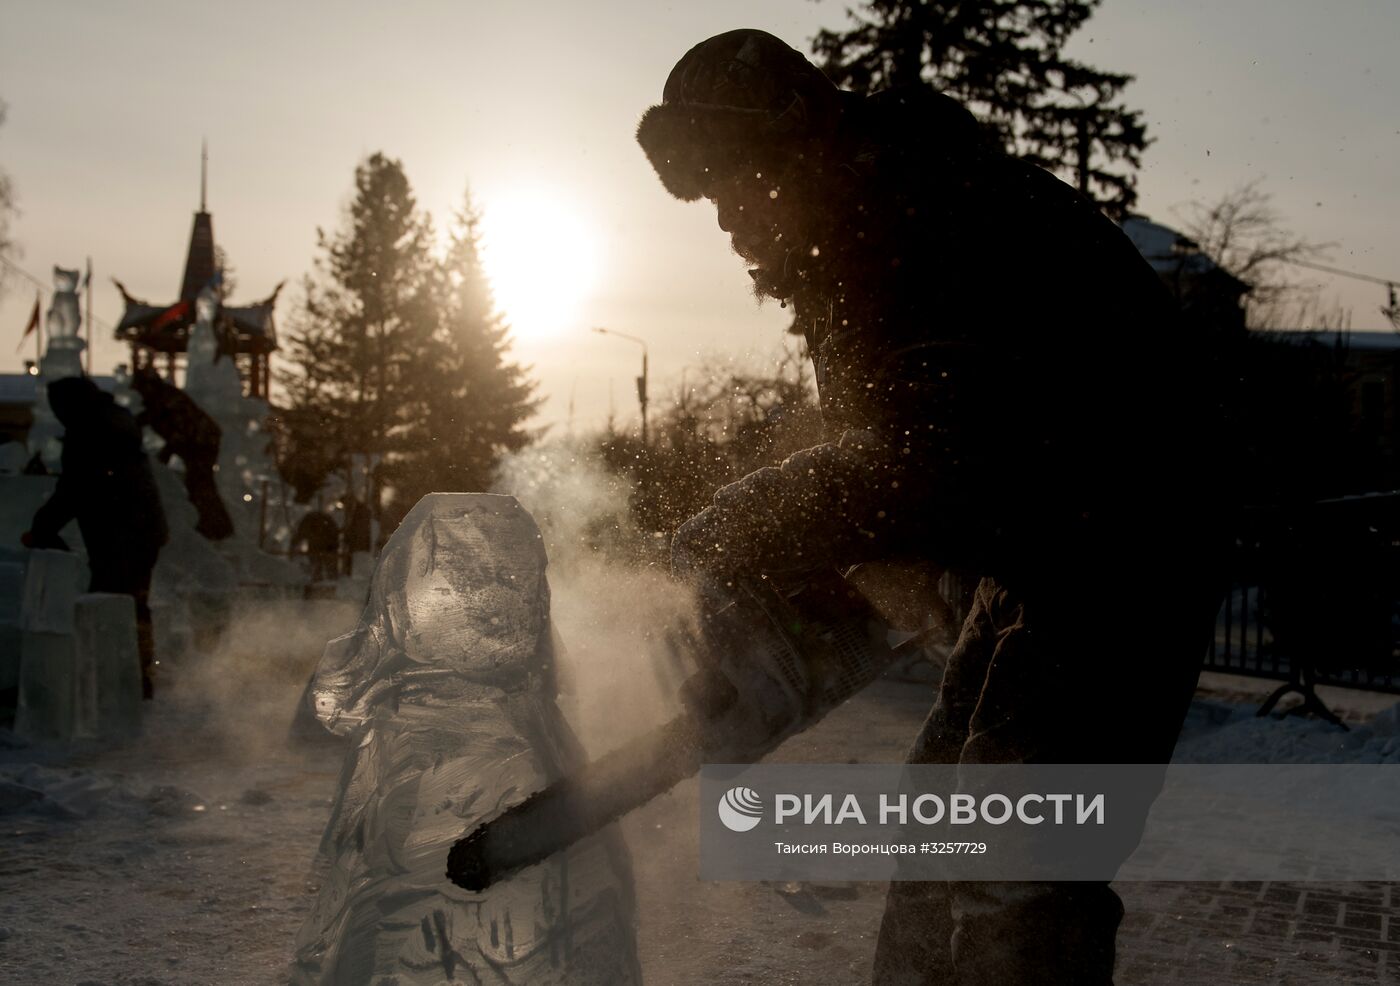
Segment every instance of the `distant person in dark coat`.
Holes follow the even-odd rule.
[[[345,524],[343,534],[346,559],[345,575],[352,575],[353,557],[357,552],[368,552],[372,550],[371,539],[371,514],[366,504],[353,496],[346,496],[345,501]]]
[[[152,368],[141,368],[133,377],[133,387],[142,397],[143,409],[136,419],[138,425],[151,427],[165,442],[157,457],[165,465],[175,455],[179,456],[185,468],[184,479],[187,492],[198,513],[197,531],[209,541],[220,541],[234,534],[233,524],[219,493],[215,476],[221,440],[221,428],[187,393],[163,380]]]
[[[152,576],[160,548],[168,538],[168,528],[150,464],[142,447],[141,432],[133,416],[84,376],[51,381],[47,389],[50,408],[65,429],[59,479],[53,493],[35,515],[23,542],[32,548],[67,548],[58,533],[70,520],[76,520],[85,545],[91,576],[88,591],[132,595],[135,601],[145,697],[152,697],[154,644],[148,599]]]
[[[338,554],[341,532],[333,519],[326,512],[313,510],[302,517],[297,526],[292,540],[294,548],[305,544],[305,550],[311,565],[310,578],[314,582],[337,578],[338,570]]]

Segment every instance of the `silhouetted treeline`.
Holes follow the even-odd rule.
[[[849,24],[845,30],[821,30],[812,43],[818,64],[835,83],[863,94],[899,86],[929,86],[962,102],[1006,150],[1059,174],[1116,217],[1126,213],[1136,201],[1135,176],[1149,141],[1140,111],[1127,108],[1119,97],[1134,76],[1104,71],[1064,55],[1066,41],[1087,22],[1102,0],[1065,0],[1053,4],[1037,0],[874,0],[847,10]]]

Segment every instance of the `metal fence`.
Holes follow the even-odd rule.
[[[1238,580],[1225,598],[1218,616],[1214,636],[1202,667],[1207,670],[1289,681],[1302,668],[1295,668],[1286,648],[1277,647],[1267,589],[1261,585]],[[1400,651],[1393,633],[1390,655],[1378,654],[1372,666],[1356,668],[1333,667],[1326,653],[1303,658],[1313,680],[1318,683],[1378,691],[1400,693]],[[1399,598],[1395,603],[1394,611],[1400,613]]]
[[[1233,582],[1221,606],[1203,669],[1270,679],[1400,693],[1400,494],[1392,492],[1337,498],[1288,509],[1248,512],[1232,560]],[[966,616],[976,578],[949,572],[940,583],[940,592],[957,623]]]
[[[1204,664],[1205,669],[1298,682],[1300,678],[1316,683],[1400,693],[1400,494],[1388,492],[1343,497],[1287,507],[1246,511],[1233,558],[1234,581],[1220,610],[1214,638]]]

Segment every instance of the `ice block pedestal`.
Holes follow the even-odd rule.
[[[507,982],[521,986],[631,986],[640,982],[635,943],[635,912],[628,853],[612,827],[480,894],[456,888],[444,875],[448,850],[465,832],[581,765],[583,756],[554,702],[552,637],[544,550],[535,522],[513,497],[478,494],[434,494],[419,501],[390,539],[374,572],[366,609],[357,630],[328,644],[308,694],[320,723],[352,739],[340,791],[321,844],[317,876],[322,890],[298,938],[293,982],[302,984],[429,986],[447,982]]]
[[[24,565],[17,562],[0,562],[0,728],[12,728],[17,698],[20,665],[21,635],[19,624],[20,601],[23,593]]]
[[[78,596],[74,616],[80,730],[105,739],[118,740],[139,735],[141,723],[142,684],[134,598],[128,595],[93,593]]]
[[[73,737],[76,724],[76,660],[74,612],[78,592],[79,560],[72,552],[35,549],[29,556],[20,608],[20,669],[15,731],[30,740],[67,740]]]

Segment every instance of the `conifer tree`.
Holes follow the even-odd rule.
[[[8,176],[4,171],[0,169],[0,253],[8,252],[12,246],[8,237],[10,220],[15,212],[14,196],[13,187]],[[6,104],[0,99],[0,125],[3,125],[6,112]],[[0,290],[4,285],[4,278],[0,276]]]
[[[871,0],[861,8],[847,10],[852,23],[847,31],[821,30],[812,43],[819,65],[837,84],[864,93],[902,85],[928,85],[959,100],[996,134],[1008,151],[1060,174],[1116,217],[1130,209],[1136,199],[1135,174],[1149,140],[1139,111],[1127,109],[1118,98],[1133,76],[1101,71],[1063,55],[1067,39],[1085,23],[1102,0]]]
[[[432,383],[424,392],[429,409],[419,427],[409,430],[414,445],[424,453],[422,460],[438,489],[479,490],[488,488],[501,455],[522,448],[530,440],[523,424],[539,405],[524,368],[509,360],[509,328],[496,306],[480,257],[479,216],[466,194],[461,211],[456,212],[439,279],[441,325],[435,365],[423,368],[424,378]]]
[[[343,229],[332,235],[317,231],[322,254],[305,283],[306,302],[295,320],[286,352],[292,368],[282,378],[289,400],[279,422],[282,470],[304,498],[332,471],[347,471],[353,453],[378,455],[377,485],[389,502],[385,521],[391,523],[427,492],[486,489],[499,454],[524,444],[521,423],[535,408],[522,370],[504,359],[508,340],[476,255],[475,218],[468,208],[464,228],[455,232],[445,258],[436,257],[431,219],[418,208],[401,163],[376,153],[356,167],[354,196]]]

